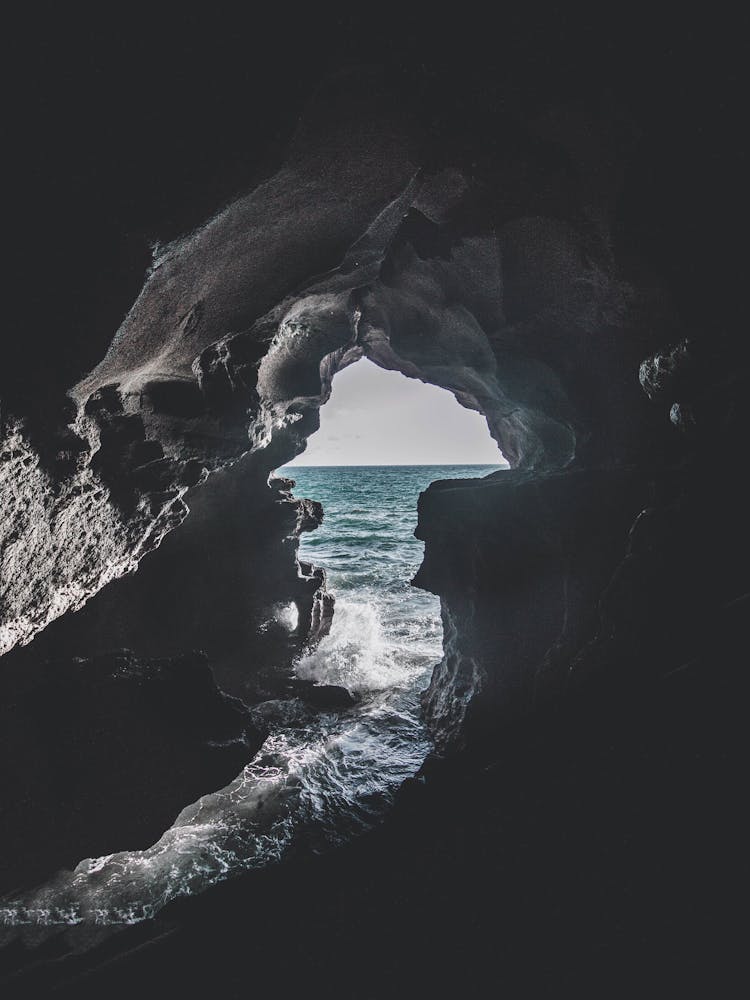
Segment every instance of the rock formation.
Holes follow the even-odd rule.
[[[153,843],[188,803],[230,781],[260,748],[263,738],[240,702],[221,693],[215,686],[206,658],[199,653],[166,660],[142,660],[125,651],[90,659],[53,660],[17,677],[14,694],[1,708],[0,744],[5,765],[0,780],[3,851],[0,860],[0,894],[42,881],[61,867],[74,868],[82,859]]]
[[[72,388],[43,461],[19,422],[9,424],[2,496],[22,512],[4,546],[3,578],[8,597],[3,623],[4,649],[28,640],[51,620],[78,607],[113,579],[129,572],[186,517],[185,495],[211,473],[249,453],[257,470],[265,474],[302,450],[337,370],[361,357],[450,389],[464,405],[481,411],[511,466],[536,469],[631,462],[647,430],[656,424],[636,380],[626,377],[672,330],[663,301],[628,284],[618,273],[606,227],[607,205],[590,206],[575,196],[578,173],[600,168],[535,121],[495,158],[472,170],[429,164],[426,146],[377,105],[367,118],[367,143],[355,141],[361,108],[334,126],[324,115],[325,94],[309,114],[278,173],[192,235],[158,253],[147,282],[100,365]],[[518,163],[535,178],[534,186],[514,178]],[[591,136],[607,124],[593,121],[581,124]],[[596,375],[587,363],[595,344]],[[86,523],[85,538],[68,527]]]
[[[68,746],[61,768],[75,770],[87,756],[114,753],[126,788],[144,798],[144,817],[130,826],[110,802],[120,833],[91,823],[96,804],[84,797],[79,825],[44,864],[71,864],[76,850],[95,853],[142,843],[188,799],[224,780],[258,745],[240,705],[295,689],[288,670],[295,654],[327,632],[333,609],[323,570],[296,559],[297,537],[320,522],[321,511],[270,474],[304,450],[337,371],[361,358],[452,391],[461,404],[482,413],[512,469],[480,481],[435,483],[420,499],[418,537],[425,541],[425,557],[414,583],[441,596],[445,648],[423,702],[440,753],[458,755],[472,776],[509,749],[497,733],[568,704],[646,702],[655,682],[697,661],[705,671],[713,635],[733,630],[745,609],[748,492],[738,471],[747,438],[748,348],[725,318],[702,329],[688,295],[656,266],[633,266],[633,234],[621,217],[644,157],[636,130],[603,101],[565,108],[551,99],[507,98],[491,121],[493,141],[474,142],[455,126],[440,125],[440,94],[400,102],[382,80],[336,78],[312,100],[278,168],[191,233],[156,251],[144,285],[101,361],[37,413],[4,410],[0,459],[0,648],[9,697],[8,757],[33,725],[45,747]],[[46,782],[42,757],[28,760],[5,796],[21,812],[21,832],[49,822],[25,791]],[[132,766],[152,754],[161,764],[152,783]],[[190,763],[191,778],[173,785],[174,754]],[[330,688],[309,700],[346,707],[343,692]],[[297,628],[284,627],[275,612],[292,603],[298,610]],[[73,691],[80,693],[84,727],[70,729]],[[49,721],[56,691],[64,708],[61,734]],[[88,795],[100,780],[94,764],[81,780]],[[177,710],[178,743],[161,745]],[[205,649],[218,689],[193,649]],[[143,739],[131,722],[157,719]]]

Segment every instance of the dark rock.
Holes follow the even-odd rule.
[[[194,653],[167,660],[142,660],[126,650],[87,660],[71,659],[26,665],[17,691],[0,709],[0,751],[4,764],[0,777],[0,818],[3,830],[3,850],[0,862],[0,892],[30,885],[62,867],[72,867],[84,858],[152,845],[183,808],[201,795],[229,783],[260,747],[263,739],[239,702],[218,692],[204,654]]]
[[[323,638],[330,633],[335,611],[335,595],[327,590],[323,578],[323,584],[314,591],[307,642],[308,648],[313,648]]]
[[[84,412],[89,415],[122,413],[123,408],[122,399],[117,383],[113,383],[102,386],[91,394],[85,404]]]
[[[641,363],[639,371],[640,384],[650,399],[654,399],[665,394],[671,398],[679,397],[684,391],[689,391],[691,383],[695,377],[693,367],[689,341],[683,340],[670,349],[658,352]]]
[[[75,653],[76,623],[83,646],[130,636],[164,651],[206,640],[234,683],[276,683],[302,639],[274,627],[270,602],[297,601],[305,627],[324,598],[314,569],[294,567],[294,505],[275,502],[264,478],[304,448],[336,372],[359,356],[448,389],[485,416],[515,471],[501,484],[433,488],[420,514],[428,552],[417,580],[442,595],[446,649],[426,702],[441,739],[470,747],[425,767],[382,830],[326,857],[270,867],[171,906],[156,925],[131,928],[92,954],[13,954],[25,971],[3,995],[133,997],[167,981],[173,993],[232,996],[251,987],[278,996],[644,995],[733,995],[746,977],[737,913],[745,906],[746,663],[748,370],[741,209],[747,181],[740,71],[746,30],[725,17],[616,13],[578,19],[566,8],[540,18],[504,9],[500,29],[455,10],[441,31],[439,14],[329,18],[280,10],[277,25],[248,32],[182,18],[119,19],[114,44],[70,19],[37,18],[27,36],[11,29],[10,72],[24,98],[6,119],[10,165],[19,167],[7,208],[21,220],[5,239],[18,272],[4,301],[0,467],[0,647],[5,707],[21,705],[25,682],[42,694],[15,723],[5,710],[3,857],[53,852],[78,820],[60,791],[79,778],[88,823],[98,823],[111,765],[137,767],[122,825],[175,796],[168,762],[191,761],[181,734],[160,745],[161,710],[138,700],[151,683],[132,676],[100,691],[93,679],[33,667],[34,635]],[[50,811],[14,842],[12,811],[35,792],[49,796]],[[143,233],[185,237],[156,249],[146,285],[107,349],[149,266]],[[385,62],[385,70],[320,79],[349,60]],[[165,458],[174,478],[138,484],[138,467]],[[301,96],[317,93],[285,149]],[[135,420],[128,436],[114,418]]]
[[[131,996],[146,984],[166,980],[183,991],[246,983],[248,950],[259,959],[254,982],[291,998],[315,987],[336,1000],[350,1000],[353,986],[362,997],[382,999],[392,992],[449,999],[463,994],[469,977],[483,988],[505,988],[515,996],[553,997],[563,984],[590,996],[637,994],[645,981],[679,985],[688,996],[696,981],[730,994],[743,972],[744,954],[735,949],[736,903],[741,903],[742,889],[736,880],[746,841],[741,788],[746,746],[745,697],[726,656],[731,647],[719,642],[695,668],[651,686],[648,697],[572,698],[497,729],[482,751],[429,762],[398,796],[394,809],[380,829],[326,854],[291,860],[213,887],[198,897],[173,901],[154,922],[126,930],[87,955],[14,955],[22,967],[18,996],[43,996],[48,985],[65,997]],[[342,946],[335,963],[328,957],[332,938]],[[372,964],[373,941],[383,950]],[[711,698],[706,698],[706,678],[711,676]]]
[[[146,464],[163,458],[164,454],[162,446],[158,441],[151,440],[137,442],[131,447],[129,457],[134,469]]]
[[[204,398],[197,383],[191,380],[155,380],[145,383],[141,390],[149,404],[157,415],[163,413],[186,418],[197,417],[203,413],[205,408]]]
[[[529,713],[537,701],[555,697],[566,687],[572,655],[599,630],[597,602],[626,551],[629,527],[648,499],[648,485],[632,470],[574,470],[542,475],[511,471],[496,473],[484,479],[436,482],[420,497],[417,536],[425,541],[425,557],[413,583],[441,596],[444,636],[444,658],[435,670],[424,700],[427,719],[440,746],[469,741],[495,728],[499,720]]]
[[[324,513],[322,505],[317,501],[307,499],[299,500],[298,513],[298,518],[296,530],[298,534],[307,531],[311,531],[316,529],[322,524]]]
[[[320,505],[291,498],[278,478],[267,487],[268,468],[250,456],[231,468],[215,473],[186,498],[191,514],[178,531],[169,535],[141,564],[138,574],[117,580],[90,600],[78,614],[57,620],[24,651],[18,651],[16,659],[100,655],[113,648],[127,647],[142,657],[174,657],[196,647],[204,649],[221,690],[250,701],[269,696],[284,681],[302,647],[314,645],[330,629],[334,598],[326,592],[324,571],[296,560],[297,532],[303,520],[312,531]],[[159,460],[142,469],[142,482],[154,490],[160,476],[169,476],[167,460]],[[293,632],[276,618],[279,606],[291,603],[297,605],[299,625]],[[150,493],[151,501],[167,512],[172,503],[184,504],[176,491]]]
[[[204,475],[231,466],[249,451],[266,474],[298,454],[317,427],[335,372],[364,355],[382,366],[451,390],[468,407],[481,412],[512,466],[531,469],[630,464],[661,420],[633,377],[641,360],[673,336],[675,321],[659,290],[629,282],[618,272],[610,227],[622,171],[611,156],[611,118],[593,111],[582,142],[576,112],[563,115],[570,132],[541,115],[532,123],[501,111],[497,124],[513,136],[512,155],[493,148],[478,160],[435,145],[425,118],[412,118],[367,73],[330,100],[321,91],[301,123],[283,168],[225,208],[190,236],[158,250],[144,287],[100,363],[70,391],[78,406],[84,451],[35,489],[48,498],[39,514],[54,542],[24,595],[6,613],[4,648],[27,639],[52,618],[78,607],[114,578],[130,572],[182,518],[167,513],[187,490],[212,489]],[[105,487],[85,568],[77,565],[81,545],[58,529],[72,500],[58,481],[64,471],[75,491],[94,481]],[[25,554],[37,536],[30,530],[19,535],[13,567],[34,564]],[[655,361],[648,385],[665,385],[676,361]],[[308,504],[301,513],[300,531],[319,521],[319,511]],[[144,446],[152,441],[154,458],[143,459]]]
[[[344,687],[333,685],[321,685],[296,679],[292,686],[293,692],[304,701],[316,708],[323,710],[337,710],[349,708],[357,704],[358,699]]]

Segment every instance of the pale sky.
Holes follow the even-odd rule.
[[[335,374],[330,400],[320,409],[321,429],[309,438],[307,450],[290,463],[295,466],[342,465],[372,465],[507,464],[490,434],[484,417],[461,406],[450,392],[378,367],[365,358]]]

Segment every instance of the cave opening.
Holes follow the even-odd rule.
[[[295,495],[320,503],[323,514],[321,526],[301,535],[299,555],[304,564],[325,569],[328,588],[336,602],[330,632],[296,663],[297,676],[320,687],[337,686],[355,696],[396,687],[412,688],[428,674],[443,652],[439,599],[410,585],[422,559],[422,544],[415,536],[418,497],[434,480],[477,478],[508,467],[481,414],[461,406],[451,392],[383,368],[364,357],[335,374],[329,399],[320,410],[320,429],[309,437],[305,451],[277,472],[293,481]]]
[[[325,570],[324,585],[336,601],[329,631],[307,645],[296,659],[290,697],[273,696],[249,705],[246,711],[266,736],[261,749],[230,783],[186,806],[157,841],[144,850],[128,850],[82,860],[72,872],[64,872],[15,901],[21,925],[31,911],[49,910],[49,935],[73,920],[83,922],[89,947],[107,937],[117,926],[149,920],[174,898],[200,893],[217,882],[295,856],[328,851],[371,828],[386,814],[400,785],[415,775],[434,746],[423,717],[421,697],[443,652],[443,627],[439,597],[411,585],[422,560],[423,543],[415,537],[418,495],[437,479],[466,479],[493,475],[507,466],[482,413],[461,406],[452,393],[360,358],[333,375],[330,396],[320,408],[320,430],[310,435],[308,448],[271,478],[294,479],[293,495],[322,504],[323,522],[299,535],[298,563],[309,571]],[[278,609],[279,622],[290,634],[304,629],[292,604]]]
[[[417,771],[430,745],[422,720],[421,697],[444,650],[440,598],[411,584],[423,559],[423,544],[416,536],[418,496],[436,480],[464,480],[494,475],[509,466],[489,432],[485,415],[460,405],[453,393],[361,358],[333,376],[330,396],[319,412],[320,429],[311,435],[304,452],[276,472],[291,481],[295,496],[321,504],[322,522],[300,536],[300,564],[324,569],[328,592],[335,605],[326,633],[300,655],[294,667],[297,680],[314,688],[319,704],[350,705],[360,720],[348,746],[359,759],[355,774],[370,756],[382,775],[392,770],[402,779]],[[343,756],[338,766],[345,772],[350,765]]]
[[[507,464],[495,441],[490,436],[486,419],[480,412],[462,407],[448,390],[379,366],[365,356],[336,373],[333,380],[331,396],[320,410],[320,428],[308,439],[306,450],[288,464],[296,469],[311,466],[482,466]]]
[[[117,33],[115,73],[133,103],[101,88],[94,35],[83,31],[84,59],[32,32],[34,51],[62,53],[67,69],[51,87],[24,66],[17,119],[43,151],[24,168],[25,141],[9,144],[31,184],[17,191],[21,277],[3,365],[0,575],[3,669],[0,887],[11,946],[0,964],[13,994],[151,993],[162,982],[234,993],[266,985],[278,995],[457,995],[484,981],[525,995],[584,982],[601,996],[653,983],[731,982],[738,933],[732,904],[742,863],[741,762],[748,525],[742,470],[747,372],[730,220],[734,193],[736,63],[715,38],[727,79],[710,72],[711,40],[700,23],[628,32],[620,53],[611,23],[519,37],[512,24],[483,59],[474,22],[460,46],[453,17],[443,45],[423,18],[380,27],[370,13],[330,58],[306,36],[315,74],[267,44],[265,68],[242,47],[236,60],[202,31],[194,51],[170,30],[164,44],[133,22],[154,55],[152,70]],[[446,449],[462,416],[488,427],[512,469],[479,479],[468,448]],[[357,437],[354,413],[347,414],[348,447],[331,422],[347,382],[366,371],[382,385]],[[447,429],[429,403],[417,413],[390,403],[383,378],[453,407]],[[315,864],[296,864],[386,816],[383,831]],[[336,599],[328,633],[309,628],[322,583]],[[85,959],[86,942],[114,925],[130,928]],[[210,47],[223,65],[241,67],[235,85],[211,73]],[[413,454],[409,437],[420,427],[433,435]],[[274,106],[275,78],[296,92]],[[252,121],[253,92],[263,106],[264,124]],[[404,784],[434,747],[439,756]],[[357,59],[369,38],[375,62]],[[271,485],[288,470],[294,489]]]

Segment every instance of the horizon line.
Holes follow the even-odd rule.
[[[278,467],[275,471],[285,468],[380,468],[384,467],[393,468],[434,467],[481,467],[490,466],[502,468],[509,467],[509,463],[483,462],[454,462],[450,463],[440,462],[406,463],[345,463],[341,464],[327,463],[294,465],[290,462]]]

